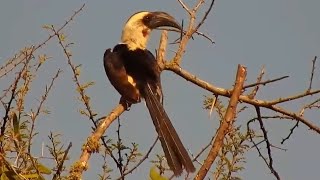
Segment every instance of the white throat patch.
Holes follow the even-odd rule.
[[[143,11],[135,14],[130,17],[124,26],[122,33],[121,42],[127,44],[129,49],[131,50],[140,49],[146,49],[147,44],[151,30],[146,26],[144,25],[142,21],[144,16],[148,14],[150,12]]]

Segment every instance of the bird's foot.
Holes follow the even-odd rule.
[[[119,103],[123,105],[126,111],[129,111],[132,103],[129,102],[122,97],[121,96],[120,101]]]

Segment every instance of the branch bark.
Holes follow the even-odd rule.
[[[106,130],[116,118],[120,116],[125,110],[125,106],[121,104],[120,104],[114,108],[109,114],[98,126],[92,134],[87,140],[82,149],[82,153],[79,160],[74,164],[70,170],[70,179],[81,179],[81,178],[83,171],[87,170],[88,166],[88,161],[92,153],[98,152],[99,150],[99,139],[102,137]]]
[[[296,113],[292,112],[291,112],[273,104],[277,104],[277,101],[268,101],[256,99],[252,99],[248,96],[242,95],[240,95],[239,100],[246,103],[256,106],[263,107],[293,118],[293,120],[297,120],[301,122],[310,128],[310,129],[315,131],[320,134],[320,127],[314,124],[310,121]],[[171,63],[167,63],[165,67],[166,70],[169,70],[175,73],[185,79],[202,88],[220,96],[231,97],[232,93],[232,90],[229,90],[222,88],[217,87],[203,80],[183,69],[179,66],[175,64]],[[320,90],[316,90],[305,93],[304,93],[290,97],[279,99],[278,100],[281,104],[281,102],[285,102],[289,100],[291,101],[297,99],[315,94],[320,93]]]
[[[226,113],[222,122],[219,128],[213,144],[208,156],[201,167],[197,174],[195,178],[196,180],[200,180],[204,179],[207,173],[212,165],[218,154],[220,150],[223,145],[223,141],[225,136],[228,132],[230,125],[234,122],[234,118],[236,113],[236,108],[238,103],[239,97],[241,94],[244,82],[246,78],[246,68],[240,65],[238,65],[238,69],[236,77],[235,85],[233,91]]]

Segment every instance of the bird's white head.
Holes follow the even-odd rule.
[[[181,26],[176,21],[172,16],[164,12],[152,12],[142,11],[134,14],[128,19],[124,26],[122,33],[121,42],[127,44],[130,50],[142,49],[146,49],[147,44],[151,31],[156,28],[166,26],[176,28],[180,30],[182,30]]]

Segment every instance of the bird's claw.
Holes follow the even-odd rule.
[[[121,96],[120,101],[119,103],[123,105],[126,111],[129,111],[131,106],[131,103],[126,100],[122,97]]]

